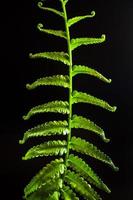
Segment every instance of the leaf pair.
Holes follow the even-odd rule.
[[[38,79],[34,82],[32,84],[28,84],[26,85],[27,89],[34,89],[40,86],[48,85],[64,87],[64,88],[68,88],[70,87],[69,80],[69,76],[65,75],[55,75],[53,76],[45,77]],[[101,80],[105,82],[110,83],[111,81],[111,79],[108,79],[95,70],[90,68],[86,66],[79,66],[75,65],[73,68],[72,75],[73,76],[80,74],[86,74],[96,77]]]
[[[53,161],[41,170],[40,171],[30,182],[26,187],[24,193],[25,191],[25,198],[29,200],[36,197],[41,194],[44,196],[41,196],[50,199],[53,195],[58,196],[63,196],[65,200],[66,199],[71,199],[78,200],[75,193],[67,186],[65,184],[59,177],[60,177],[60,175],[64,173],[65,167],[63,160],[64,159],[55,159],[57,160]],[[70,155],[68,159],[67,167],[71,167],[74,171],[72,171],[68,169],[65,174],[65,182],[73,188],[79,193],[84,196],[88,199],[101,200],[101,198],[87,182],[88,181],[97,187],[109,193],[111,192],[108,188],[94,172],[88,164],[87,164],[80,158],[78,156]],[[57,191],[60,190],[61,192],[62,193],[58,192],[54,192]],[[81,174],[84,178],[80,177]]]
[[[45,142],[39,145],[32,147],[26,154],[23,158],[25,160],[26,160],[42,156],[43,156],[62,155],[67,153],[67,145],[66,141],[56,140],[58,141],[51,141]],[[80,138],[72,137],[71,141],[70,142],[70,149],[74,150],[80,153],[88,155],[101,161],[104,162],[109,165],[116,170],[118,170],[117,169],[110,158],[110,157],[103,153],[101,150],[97,149],[97,147],[90,143]]]

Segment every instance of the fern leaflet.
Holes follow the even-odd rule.
[[[26,187],[25,186],[24,192],[26,197],[37,190],[39,188],[51,179],[59,178],[61,173],[62,174],[63,174],[65,169],[64,162],[63,164],[63,159],[61,158],[62,159],[57,159],[48,164],[39,171],[36,176],[35,175]],[[52,185],[55,186],[55,185],[56,184]]]
[[[91,18],[95,16],[95,11],[93,11],[92,10],[91,15],[79,16],[74,17],[70,19],[69,19],[67,23],[68,23],[68,27],[70,27],[75,24],[82,20],[86,19],[87,18]]]
[[[109,189],[103,182],[96,174],[89,165],[84,162],[86,161],[84,161],[80,158],[77,156],[73,156],[75,155],[70,154],[68,161],[68,166],[69,166],[73,169],[78,173],[81,175],[92,184],[103,190],[108,193],[110,193],[110,190]]]
[[[65,178],[65,181],[73,188],[82,195],[84,195],[87,199],[96,200],[101,200],[100,196],[95,192],[89,184],[87,184],[87,182],[77,174],[73,173],[75,172],[67,171]]]
[[[28,151],[24,157],[23,156],[23,160],[26,160],[38,157],[47,156],[58,155],[62,155],[67,152],[67,147],[66,149],[67,145],[66,147],[67,144],[66,141],[62,141],[58,140],[57,141],[53,141],[45,142],[39,145],[35,146],[28,150]]]
[[[116,110],[116,106],[113,106],[113,107],[108,104],[107,102],[93,96],[89,94],[81,92],[79,92],[75,90],[76,91],[73,91],[72,103],[87,103],[95,105],[103,108],[112,112],[115,112]]]
[[[43,52],[34,54],[31,53],[29,54],[30,58],[34,59],[37,58],[44,58],[53,60],[63,62],[64,64],[69,66],[69,62],[68,58],[69,58],[67,53],[63,52],[45,52],[41,53]]]
[[[43,24],[39,23],[37,26],[38,29],[42,32],[53,35],[59,37],[66,39],[67,39],[66,34],[66,32],[61,30],[57,30],[45,29],[43,28]]]
[[[86,130],[91,131],[95,133],[101,137],[105,142],[109,142],[109,139],[106,138],[104,132],[102,128],[101,128],[93,122],[88,119],[85,118],[81,116],[74,115],[71,123],[71,127],[74,128],[81,128]]]
[[[118,169],[114,164],[111,159],[111,158],[101,151],[102,150],[97,149],[97,147],[90,143],[80,138],[72,137],[70,147],[71,149],[76,151],[80,153],[88,155],[101,161],[104,162],[109,165],[115,170],[117,171]]]
[[[38,2],[38,7],[43,10],[49,11],[57,15],[62,17],[63,19],[64,17],[64,13],[57,10],[53,8],[45,7],[43,7],[43,3],[42,2]]]
[[[25,199],[28,200],[33,200],[33,199],[38,200],[42,200],[44,199],[44,195],[46,200],[47,200],[53,196],[53,192],[54,194],[57,189],[57,191],[60,190],[61,184],[62,184],[62,180],[58,178],[54,178],[56,179],[51,179],[47,182],[46,182],[43,184],[32,193],[30,194],[27,195],[29,196],[25,196]]]
[[[68,102],[64,101],[51,101],[53,102],[49,102],[38,106],[33,107],[27,114],[28,115],[23,116],[23,119],[26,120],[27,120],[32,116],[39,113],[52,112],[65,114],[69,114],[69,106]]]
[[[74,65],[73,68],[72,74],[74,78],[75,75],[82,74],[87,74],[95,77],[107,83],[111,83],[112,80],[110,79],[108,79],[101,74],[97,71],[93,69],[86,66],[78,65]]]
[[[106,37],[104,36],[106,35],[102,35],[101,38],[80,38],[72,39],[71,42],[71,50],[73,50],[83,45],[87,45],[98,44],[104,42]]]
[[[26,85],[27,89],[34,89],[40,86],[48,85],[57,86],[63,87],[65,88],[69,88],[69,76],[65,75],[67,76],[59,75],[55,75],[53,76],[41,78],[37,80],[31,84],[28,84]]]
[[[68,125],[67,121],[49,121],[51,122],[47,122],[43,124],[37,126],[31,129],[30,129],[24,133],[24,135],[23,139],[18,142],[21,144],[25,143],[28,139],[34,137],[49,136],[58,134],[59,135],[65,135],[69,133]]]

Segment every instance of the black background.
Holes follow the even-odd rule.
[[[97,12],[95,18],[90,19],[83,21],[72,27],[71,34],[75,37],[83,36],[99,37],[105,33],[107,38],[106,43],[94,46],[85,47],[75,50],[73,55],[74,63],[87,65],[98,70],[113,80],[111,84],[106,84],[92,77],[80,76],[76,77],[74,81],[74,88],[84,91],[107,100],[112,105],[117,105],[118,108],[116,113],[111,113],[96,107],[81,104],[74,106],[74,112],[82,114],[89,117],[105,129],[106,134],[112,141],[108,144],[103,144],[99,138],[90,136],[90,139],[98,146],[108,154],[119,167],[121,171],[114,173],[108,166],[92,160],[92,165],[110,187],[113,192],[109,195],[102,193],[103,199],[114,200],[120,199],[125,200],[132,199],[133,193],[132,173],[133,161],[132,128],[133,98],[133,92],[132,88],[133,84],[133,36],[133,25],[132,21],[133,17],[133,0],[125,0],[121,1],[117,0],[108,1],[86,0],[70,0],[68,7],[69,16],[83,15],[94,10]],[[36,1],[11,1],[1,2],[1,69],[0,67],[1,75],[1,112],[0,129],[1,138],[0,142],[1,160],[0,166],[1,196],[5,199],[13,199],[15,200],[22,199],[23,189],[25,185],[30,179],[40,168],[45,163],[46,159],[42,159],[30,161],[22,161],[21,157],[32,144],[29,142],[22,146],[18,144],[19,139],[21,138],[25,130],[42,121],[57,118],[58,115],[49,114],[42,117],[32,119],[26,123],[22,119],[22,115],[26,113],[32,106],[57,98],[64,99],[67,95],[64,89],[47,87],[28,92],[25,88],[25,84],[34,80],[44,75],[67,73],[67,67],[59,63],[54,63],[50,61],[31,61],[28,57],[29,52],[33,52],[57,50],[65,50],[66,45],[62,38],[60,39],[40,33],[36,28],[37,23],[42,22],[48,28],[53,28],[57,29],[62,27],[63,23],[59,17],[39,10],[36,5]],[[48,0],[47,4],[52,7],[60,7],[58,1]]]

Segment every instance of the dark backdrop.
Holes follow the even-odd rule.
[[[84,15],[92,10],[96,10],[96,17],[79,23],[70,30],[73,37],[80,36],[100,37],[102,34],[106,34],[107,42],[100,45],[78,48],[74,53],[74,62],[78,64],[84,64],[93,67],[112,79],[112,84],[106,84],[92,77],[80,76],[76,77],[74,81],[74,88],[77,88],[85,92],[89,92],[94,95],[103,98],[112,104],[118,107],[116,113],[111,113],[94,106],[82,105],[74,106],[74,111],[89,117],[104,128],[107,135],[112,141],[108,144],[104,144],[99,138],[95,137],[95,139],[89,135],[91,140],[98,146],[112,157],[114,161],[120,168],[119,172],[115,173],[107,166],[96,161],[92,160],[92,165],[110,187],[112,191],[111,195],[102,194],[104,199],[113,200],[121,199],[122,200],[128,200],[132,198],[133,194],[132,172],[133,162],[132,128],[133,98],[133,62],[132,58],[133,46],[133,27],[132,23],[133,15],[133,0],[118,0],[106,1],[88,0],[80,1],[71,0],[68,6],[69,16]],[[40,22],[44,23],[47,28],[60,28],[63,24],[59,17],[39,10],[36,6],[35,1],[9,1],[1,2],[1,69],[1,94],[1,112],[0,129],[1,138],[0,142],[1,158],[0,168],[1,188],[1,196],[5,199],[13,199],[15,200],[22,199],[23,189],[25,185],[29,180],[40,168],[47,160],[38,159],[31,161],[22,161],[21,157],[32,144],[29,142],[22,146],[18,144],[19,139],[21,138],[25,130],[42,121],[57,118],[57,115],[46,115],[24,122],[21,117],[33,106],[57,97],[63,99],[68,95],[63,89],[47,87],[28,92],[25,88],[25,84],[34,80],[44,75],[60,73],[66,74],[68,70],[66,66],[50,61],[31,61],[28,57],[29,52],[33,52],[57,50],[61,50],[65,49],[65,42],[61,39],[55,38],[39,32],[36,28],[36,24]],[[59,7],[58,1],[49,0],[49,6],[54,6]]]

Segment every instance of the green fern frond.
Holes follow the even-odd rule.
[[[77,16],[72,18],[68,20],[67,25],[68,23],[68,27],[70,27],[75,24],[82,20],[86,19],[87,18],[91,18],[95,16],[95,11],[92,11],[90,15],[81,16]]]
[[[63,19],[64,17],[64,13],[53,8],[45,7],[43,7],[43,3],[42,2],[38,2],[38,7],[43,10],[49,11],[57,15],[62,17]]]
[[[73,68],[72,74],[73,78],[75,75],[82,74],[87,74],[95,77],[107,83],[111,83],[112,80],[111,79],[107,79],[107,78],[97,71],[93,69],[86,66],[78,65],[74,65]]]
[[[65,177],[65,181],[73,188],[82,195],[86,197],[87,199],[92,200],[101,200],[101,198],[88,183],[82,178],[77,174],[68,170],[67,171]]]
[[[29,90],[37,88],[37,87],[47,85],[58,86],[66,88],[69,88],[70,84],[69,83],[69,76],[65,75],[66,76],[62,75],[56,75],[52,76],[41,78],[37,80],[31,84],[27,84],[26,86],[28,90],[29,88]]]
[[[19,140],[20,145],[21,144],[24,144],[29,138],[36,137],[46,136],[57,135],[65,135],[69,133],[68,124],[68,122],[66,121],[49,121],[51,122],[47,122],[43,124],[37,126],[25,132],[22,140]]]
[[[83,139],[74,137],[71,138],[70,147],[71,149],[83,154],[85,154],[97,159],[107,164],[112,167],[116,172],[118,169],[114,164],[110,157],[100,150],[95,146],[92,144]]]
[[[64,64],[69,66],[70,65],[69,61],[69,57],[67,53],[63,52],[39,52],[41,53],[36,53],[34,54],[30,53],[29,56],[31,59],[40,58],[44,58],[53,60],[63,62]]]
[[[71,50],[73,50],[83,45],[87,45],[98,44],[104,42],[106,38],[104,34],[100,37],[102,38],[80,38],[72,39],[71,42]]]
[[[27,120],[33,116],[33,115],[41,113],[50,112],[65,114],[69,114],[69,105],[67,101],[51,101],[53,102],[49,102],[38,106],[33,107],[25,116],[23,116],[24,121],[25,120]]]
[[[37,26],[38,29],[42,32],[53,35],[59,37],[66,39],[67,39],[66,32],[61,30],[58,30],[46,29],[43,28],[43,24],[41,23],[40,22]]]
[[[49,179],[51,184],[51,180],[56,181],[53,179],[55,179],[59,178],[62,173],[63,175],[65,168],[64,161],[61,157],[60,159],[57,159],[48,164],[39,171],[36,176],[33,177],[29,183],[25,188],[24,191],[25,197],[26,197],[37,190],[39,188],[44,185],[44,187],[46,183],[49,184],[48,180],[49,182]],[[59,184],[52,184],[54,188],[54,190],[58,189],[54,186],[60,186],[61,183],[58,181],[57,183]]]
[[[33,192],[29,194],[27,195],[29,196],[24,196],[24,199],[29,200],[44,200],[44,196],[45,198],[45,200],[49,200],[49,198],[51,198],[54,193],[55,192],[59,190],[60,190],[60,189],[62,186],[62,179],[56,178],[55,179],[51,179],[43,184],[39,187]]]
[[[57,86],[67,88],[68,96],[67,100],[63,100],[59,99],[44,103],[31,108],[27,114],[22,119],[27,120],[37,114],[52,112],[54,113],[66,115],[67,120],[56,120],[45,122],[30,129],[25,132],[22,139],[18,141],[21,144],[25,143],[28,139],[33,138],[41,137],[42,143],[29,149],[23,157],[22,159],[25,160],[33,159],[39,157],[45,157],[49,156],[51,158],[57,156],[61,159],[56,159],[43,167],[31,180],[24,190],[24,200],[77,200],[81,199],[94,200],[103,200],[91,186],[92,185],[110,194],[110,190],[88,164],[77,155],[84,154],[103,162],[111,167],[115,170],[119,170],[114,164],[111,158],[87,140],[77,137],[72,137],[73,133],[73,129],[83,129],[93,133],[101,137],[106,142],[110,142],[105,136],[104,130],[92,121],[90,119],[82,117],[83,116],[74,115],[73,108],[73,104],[80,103],[88,103],[105,109],[113,112],[116,110],[116,106],[112,106],[107,102],[89,94],[74,90],[73,81],[73,77],[79,74],[86,74],[97,78],[107,83],[111,83],[111,79],[108,79],[96,70],[83,65],[74,65],[73,60],[73,50],[83,45],[93,45],[102,43],[106,40],[106,36],[102,35],[98,38],[93,37],[73,38],[70,31],[70,27],[85,19],[94,17],[96,12],[92,11],[90,15],[76,16],[68,19],[68,14],[66,8],[67,0],[57,0],[61,5],[62,9],[61,11],[57,9],[49,7],[45,7],[45,0],[43,4],[41,0],[38,3],[38,7],[42,10],[52,13],[61,17],[64,21],[64,29],[48,29],[41,23],[37,24],[38,31],[65,39],[67,46],[66,50],[46,52],[30,53],[29,56],[32,59],[42,59],[40,60],[48,59],[55,62],[55,61],[60,62],[68,66],[68,70],[66,75],[48,75],[36,80],[30,84],[26,85],[27,89],[31,90],[41,86]],[[53,136],[56,138],[51,137],[48,141],[46,136]]]
[[[51,141],[45,142],[39,145],[35,146],[28,150],[24,157],[23,156],[23,160],[26,160],[39,157],[46,156],[58,155],[62,155],[67,152],[67,143],[64,139],[64,141],[56,140],[58,141]]]
[[[84,161],[80,158],[77,156],[73,156],[75,155],[70,154],[68,160],[68,166],[75,170],[75,171],[81,175],[86,179],[92,184],[106,192],[108,193],[112,192],[109,189],[92,169],[89,165],[84,162],[86,161]]]
[[[74,115],[71,121],[71,127],[74,128],[78,129],[79,128],[85,129],[89,131],[91,131],[95,133],[101,137],[105,142],[109,142],[110,140],[105,137],[105,134],[102,128],[101,128],[93,122],[88,119],[85,118],[81,116]]]
[[[89,94],[81,92],[79,92],[75,90],[76,91],[73,91],[72,103],[74,104],[75,103],[87,103],[95,105],[103,108],[112,112],[115,112],[117,107],[115,106],[111,107],[113,106],[111,106],[105,101],[95,97]]]
[[[73,190],[70,189],[69,186],[67,186],[63,185],[63,188],[61,190],[63,199],[66,200],[79,200],[78,196],[77,198],[76,195]]]

